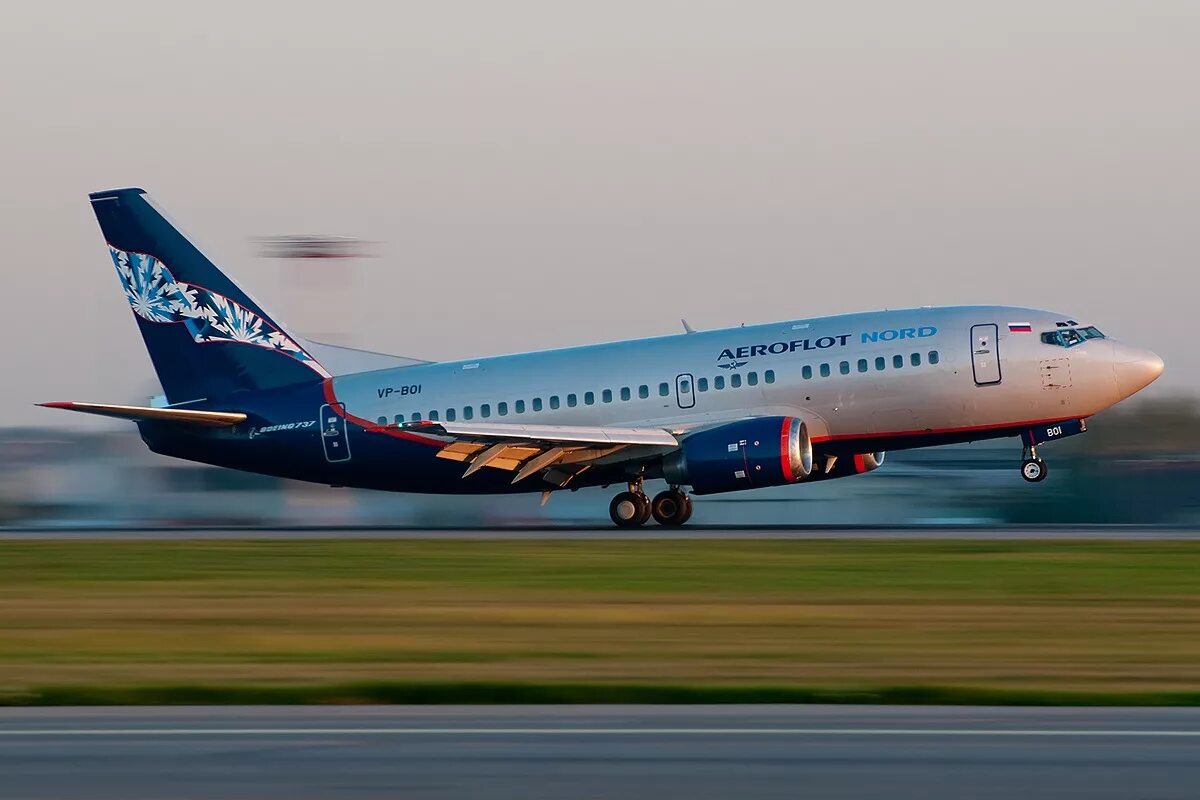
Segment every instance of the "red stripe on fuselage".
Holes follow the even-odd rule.
[[[326,403],[340,416],[372,433],[379,433],[404,440],[442,448],[449,442],[443,440],[430,437],[395,428],[389,428],[380,426],[375,422],[353,415],[344,410],[343,406],[337,398],[333,386],[333,379],[325,379],[323,383],[323,391]]]

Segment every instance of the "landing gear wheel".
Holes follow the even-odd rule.
[[[664,526],[675,527],[683,525],[691,515],[692,505],[689,497],[683,492],[676,490],[667,490],[656,495],[651,504],[651,510],[655,521]]]
[[[1039,459],[1024,460],[1021,467],[1022,477],[1028,482],[1039,482],[1045,479],[1048,471],[1045,462]]]
[[[631,528],[640,526],[647,521],[651,513],[650,502],[644,494],[626,491],[616,495],[610,503],[610,516],[615,525],[622,528]]]
[[[681,520],[678,524],[681,525],[686,524],[692,516],[694,508],[692,499],[689,495],[685,494],[683,496],[685,501],[684,514]]]

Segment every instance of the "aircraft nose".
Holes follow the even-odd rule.
[[[1114,355],[1114,372],[1119,392],[1122,397],[1128,397],[1146,387],[1160,376],[1164,369],[1164,362],[1158,355],[1150,351],[1117,344]]]

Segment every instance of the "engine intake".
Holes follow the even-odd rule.
[[[794,483],[809,477],[813,468],[813,451],[806,424],[802,420],[791,417],[765,417],[735,422],[696,432],[683,438],[679,449],[664,458],[663,469],[664,477],[671,483],[691,486],[695,494],[710,494]]]

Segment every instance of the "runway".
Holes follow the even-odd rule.
[[[1200,541],[1200,530],[1192,528],[1107,526],[998,526],[994,527],[926,526],[865,527],[857,526],[744,526],[690,525],[681,529],[663,528],[652,524],[635,530],[623,530],[604,524],[584,526],[563,526],[559,525],[452,528],[381,527],[317,527],[295,528],[256,527],[176,528],[46,528],[0,529],[0,541],[51,540],[139,541],[148,540],[246,540],[405,539],[458,540],[568,540],[591,541],[652,540],[800,540],[823,539],[860,540],[1060,540],[1065,541],[1096,540],[1119,541],[1159,540]]]
[[[40,709],[0,709],[0,796],[7,798],[453,798],[796,798],[886,797],[891,798],[1193,798],[1200,794],[1200,709],[1092,709],[824,706],[599,706],[447,707],[297,707]]]

